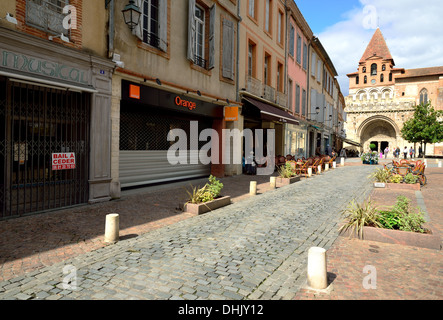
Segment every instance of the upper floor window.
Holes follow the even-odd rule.
[[[266,0],[265,7],[265,31],[269,33],[271,33],[271,29],[272,21],[271,16],[272,18],[272,0]]]
[[[384,63],[382,66],[382,71],[386,71],[386,66]]]
[[[188,46],[187,57],[192,63],[205,69],[210,69],[214,68],[215,58],[214,60],[215,40],[215,5],[208,9],[201,5],[197,5],[195,0],[189,0],[188,23]]]
[[[307,69],[307,64],[308,50],[307,45],[304,41],[303,48],[303,67],[306,71]]]
[[[384,82],[384,74],[381,74],[380,77],[380,82]]]
[[[249,7],[248,12],[249,16],[255,19],[256,17],[256,5],[255,0],[249,0]]]
[[[366,67],[363,67],[362,70],[363,73],[366,73]]]
[[[356,76],[356,85],[360,84],[359,83],[359,76]]]
[[[293,25],[291,23],[290,25],[289,43],[289,54],[293,57],[295,57],[295,29]]]
[[[428,93],[427,89],[422,89],[420,92],[420,104],[423,104],[424,105],[428,103]]]
[[[297,63],[301,64],[302,46],[302,41],[301,37],[297,32],[297,48],[296,59]]]
[[[133,32],[143,43],[166,52],[167,50],[167,30],[168,26],[167,17],[167,0],[136,0],[136,4],[142,12],[139,24],[134,28]]]
[[[26,23],[31,26],[51,34],[58,35],[62,34],[69,37],[69,30],[63,28],[63,21],[66,16],[63,12],[65,6],[69,5],[69,0],[26,0]]]
[[[367,84],[367,76],[365,76],[364,79],[364,84]]]
[[[256,57],[256,44],[249,42],[248,47],[248,76],[251,77],[255,77],[256,75],[256,69],[255,65]]]
[[[372,76],[377,75],[377,63],[376,65],[375,63],[371,65],[371,74]]]
[[[278,24],[277,37],[278,43],[282,44],[283,42],[283,26],[284,22],[283,21],[283,13],[280,11],[278,11]]]
[[[389,76],[389,81],[392,81],[393,80],[392,73],[390,73]]]

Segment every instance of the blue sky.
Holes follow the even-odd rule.
[[[328,53],[339,75],[338,79],[342,91],[345,97],[348,93],[349,81],[346,74],[357,71],[358,62],[363,54],[373,34],[378,26],[382,32],[395,62],[396,67],[409,69],[439,66],[443,66],[443,0],[347,0],[295,0],[297,5],[314,33],[318,37]]]

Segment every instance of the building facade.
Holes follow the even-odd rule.
[[[358,72],[347,74],[350,80],[349,89],[349,95],[346,99],[346,110],[347,115],[346,134],[349,139],[360,143],[362,147],[357,151],[367,151],[371,143],[375,144],[379,152],[388,147],[391,153],[393,149],[399,147],[401,151],[406,147],[415,147],[416,151],[418,147],[404,140],[401,135],[401,130],[405,122],[414,115],[414,106],[431,100],[434,108],[441,110],[443,106],[443,67],[436,67],[417,69],[410,69],[396,68],[395,63],[380,29],[377,29],[367,47],[359,63]],[[438,144],[428,146],[427,151],[428,156],[441,153],[441,148]],[[356,148],[353,146],[345,145],[349,148]]]
[[[0,116],[2,126],[0,137],[0,218],[16,217],[38,212],[82,204],[109,200],[111,176],[110,157],[110,144],[111,120],[110,116],[112,71],[114,66],[106,57],[106,14],[103,2],[75,0],[69,1],[4,0],[0,9]]]
[[[237,51],[236,44],[238,19],[236,2],[228,0],[223,1],[191,0],[182,1],[160,0],[137,0],[136,4],[142,13],[140,23],[132,30],[123,22],[121,11],[127,2],[118,0],[114,4],[113,46],[111,55],[118,65],[113,76],[112,107],[112,154],[111,161],[113,184],[113,197],[119,197],[122,188],[214,175],[220,177],[226,174],[241,174],[241,162],[224,164],[223,153],[225,147],[222,130],[240,128],[240,121],[224,121],[224,107],[236,105],[236,78],[237,70],[236,59]],[[209,163],[202,160],[200,151],[208,142],[212,152]],[[216,129],[217,137],[205,136],[207,129]],[[182,147],[173,154],[167,153],[173,145]],[[170,136],[178,130],[186,136]],[[239,143],[233,142],[232,148],[240,148]]]

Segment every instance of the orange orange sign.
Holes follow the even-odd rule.
[[[238,121],[238,107],[225,107],[225,121]]]
[[[191,101],[183,100],[178,96],[175,99],[175,104],[178,106],[182,106],[189,109],[190,110],[192,110],[196,108],[196,103]]]
[[[140,99],[140,87],[135,85],[133,85],[131,84],[129,88],[129,97],[132,98],[136,99]]]

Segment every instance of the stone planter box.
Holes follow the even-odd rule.
[[[198,204],[188,203],[184,205],[184,211],[187,212],[198,215],[220,208],[227,205],[231,204],[231,200],[230,196],[225,196],[213,200],[208,202]]]
[[[281,185],[284,186],[289,185],[296,182],[300,181],[300,176],[294,176],[296,177],[286,178],[277,177],[276,182]]]
[[[397,244],[433,249],[441,250],[441,240],[439,236],[432,233],[430,234],[422,234],[420,233],[397,230],[386,229],[370,227],[363,227],[363,240],[380,242],[385,243]],[[345,236],[349,237],[352,231],[350,230],[340,232],[340,236]],[[357,238],[355,232],[350,238]]]
[[[411,184],[403,183],[387,183],[386,185],[387,189],[392,190],[421,190],[421,188],[420,183]]]

